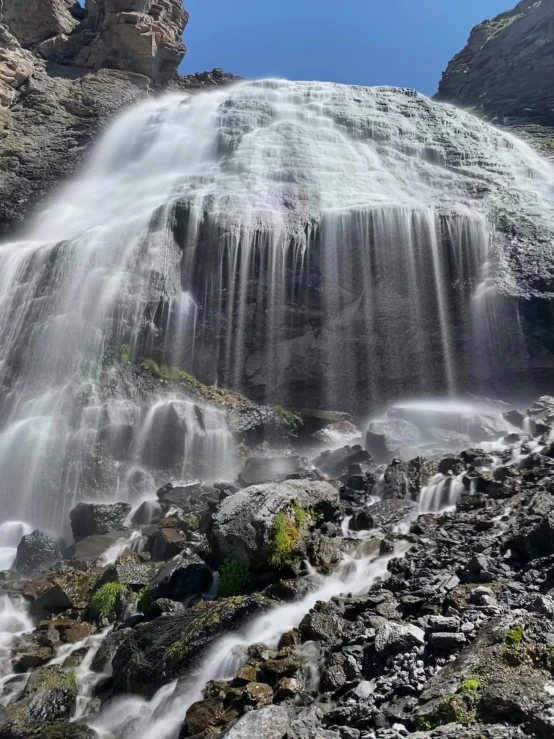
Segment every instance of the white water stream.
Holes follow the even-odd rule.
[[[381,402],[410,388],[415,394],[454,391],[468,376],[485,378],[526,369],[527,360],[513,303],[506,303],[494,290],[495,279],[518,283],[504,254],[505,236],[494,227],[499,216],[537,223],[543,234],[554,233],[554,170],[525,144],[463,112],[405,90],[268,80],[241,84],[194,97],[174,96],[149,100],[126,112],[106,133],[81,177],[62,191],[20,241],[0,246],[0,515],[58,531],[76,500],[93,497],[133,499],[173,476],[217,477],[232,465],[233,445],[223,415],[170,389],[163,383],[141,382],[123,372],[146,359],[194,371],[210,382],[256,389],[257,395],[285,403],[310,391],[329,408]]]

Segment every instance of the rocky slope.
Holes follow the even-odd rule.
[[[552,62],[554,55],[554,0],[523,0],[515,8],[475,27],[471,33],[467,46],[451,61],[441,80],[437,99],[455,103],[500,123],[515,119],[545,126],[554,126],[554,66]]]
[[[184,91],[194,91],[236,79],[218,70],[198,76],[181,77],[175,73],[185,53],[180,39],[189,18],[180,0],[88,0],[84,8],[71,0],[0,0],[0,236],[10,235],[28,214],[30,206],[41,204],[57,184],[80,166],[92,142],[121,109],[146,96],[170,87]]]
[[[3,665],[0,734],[5,739],[48,737],[94,739],[96,726],[109,735],[123,738],[154,731],[161,737],[262,736],[266,739],[460,739],[518,739],[528,736],[547,739],[554,733],[554,451],[550,440],[554,424],[554,398],[543,397],[524,415],[514,411],[505,418],[529,431],[514,432],[484,448],[378,466],[360,445],[321,454],[312,465],[295,455],[249,459],[236,484],[190,485],[167,483],[149,503],[133,509],[127,504],[79,504],[69,515],[75,542],[70,548],[38,530],[21,538],[13,570],[4,573],[0,593],[0,622]],[[430,493],[445,508],[448,488],[456,491],[456,506],[434,514],[422,512]],[[345,428],[332,414],[317,419],[327,432]],[[121,699],[117,711],[109,710],[113,698]],[[306,430],[315,422],[315,417],[305,419]],[[175,693],[167,686],[177,679]]]

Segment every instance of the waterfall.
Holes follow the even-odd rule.
[[[271,80],[241,84],[194,97],[174,95],[144,102],[123,115],[106,133],[80,178],[62,190],[19,241],[0,245],[0,496],[2,516],[56,529],[77,499],[139,497],[169,475],[209,477],[229,468],[233,444],[222,413],[164,386],[144,387],[132,373],[145,358],[186,370],[209,382],[245,391],[257,399],[299,406],[368,407],[406,394],[451,393],[491,372],[511,372],[497,357],[516,344],[519,366],[527,366],[526,349],[515,321],[504,341],[501,319],[490,298],[490,265],[502,264],[504,284],[516,283],[496,224],[513,216],[532,221],[553,232],[553,169],[524,144],[468,115],[409,91]],[[486,298],[474,297],[487,279]]]

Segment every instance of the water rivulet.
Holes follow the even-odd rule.
[[[210,382],[245,390],[259,400],[363,408],[406,394],[448,393],[495,378],[514,378],[528,367],[528,353],[514,300],[501,294],[532,295],[542,288],[535,269],[520,267],[520,251],[536,247],[537,260],[553,229],[553,170],[524,144],[463,113],[404,90],[352,88],[332,84],[261,81],[190,98],[176,96],[143,103],[126,114],[108,131],[82,177],[61,193],[21,241],[0,247],[0,471],[3,516],[57,526],[75,498],[95,494],[124,497],[134,485],[152,488],[160,469],[189,473],[185,461],[227,454],[231,441],[220,412],[157,388],[145,398],[121,378],[121,368],[150,359],[163,366],[184,368]],[[163,434],[167,428],[181,430],[169,460]]]

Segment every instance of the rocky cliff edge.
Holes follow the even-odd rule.
[[[41,204],[54,187],[80,165],[93,139],[121,109],[148,95],[168,89],[193,92],[229,82],[237,78],[220,70],[184,77],[175,73],[186,51],[181,39],[189,17],[180,0],[86,0],[84,7],[72,0],[0,0],[0,237],[10,236],[27,216],[31,207]]]

